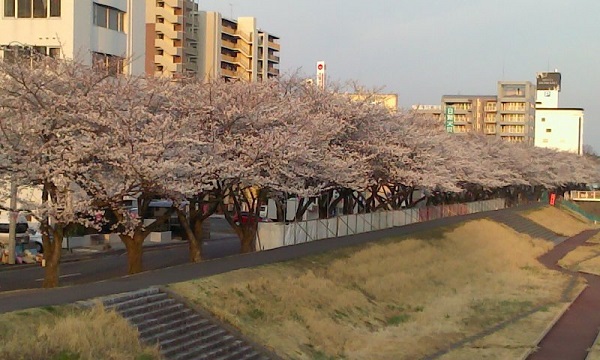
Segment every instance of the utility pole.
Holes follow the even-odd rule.
[[[8,248],[9,252],[8,261],[10,265],[14,265],[16,261],[15,257],[16,247],[16,224],[18,215],[17,206],[17,184],[14,175],[11,180],[10,204],[9,223],[9,246]]]

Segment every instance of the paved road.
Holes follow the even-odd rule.
[[[186,281],[239,269],[280,262],[350,246],[372,242],[390,237],[402,236],[424,231],[434,228],[453,225],[470,220],[491,217],[495,214],[516,209],[503,210],[452,217],[367,233],[317,241],[260,252],[227,257],[203,262],[199,264],[186,264],[105,281],[51,289],[39,289],[0,293],[0,313],[36,307],[65,304],[87,299],[177,282]],[[519,208],[523,209],[540,206],[539,203]]]
[[[127,276],[127,256],[123,251],[116,254],[103,256],[85,260],[64,263],[60,264],[60,286],[68,286]],[[180,265],[188,262],[188,249],[186,241],[164,247],[162,246],[150,247],[145,250],[143,260],[145,270],[155,270]],[[29,267],[16,268],[5,271],[0,271],[0,292],[24,289],[40,288],[44,275],[44,269],[38,266]],[[216,237],[203,243],[203,255],[205,259],[213,259],[238,254],[240,250],[239,239],[233,235]]]

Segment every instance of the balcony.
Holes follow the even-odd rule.
[[[224,62],[229,62],[227,63],[235,64],[237,63],[237,59],[236,57],[222,54],[221,56],[221,60]]]
[[[185,0],[162,0],[165,4],[173,8],[183,8],[183,1]]]
[[[183,24],[183,16],[181,15],[176,15],[171,9],[162,7],[157,7],[156,10],[156,14],[161,17],[169,23],[174,24]]]
[[[252,44],[253,43],[251,34],[250,33],[246,33],[242,31],[237,30],[234,35],[241,39],[248,44]]]
[[[269,75],[279,76],[280,72],[280,70],[276,68],[272,67],[269,67],[267,71]]]
[[[183,56],[183,48],[179,46],[175,46],[172,40],[160,39],[155,39],[155,47],[161,50],[165,53],[172,56]]]
[[[271,62],[279,63],[280,61],[280,57],[278,56],[273,55],[269,55],[268,57],[268,61]]]
[[[233,78],[237,78],[239,77],[236,71],[230,69],[222,68],[221,69],[221,75]]]
[[[157,23],[155,24],[156,28],[156,32],[164,34],[167,37],[171,39],[177,39],[182,40],[184,35],[182,31],[178,31],[174,30],[173,25],[174,24]]]
[[[268,41],[268,47],[277,51],[280,51],[280,44],[276,43],[272,41]]]
[[[222,39],[222,46],[229,49],[233,50],[237,50],[237,44],[231,41],[224,39]]]
[[[225,25],[223,25],[221,29],[222,32],[231,36],[236,36],[236,29]]]

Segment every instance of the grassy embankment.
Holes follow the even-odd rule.
[[[378,243],[346,249],[283,263],[236,271],[203,279],[171,285],[172,289],[211,311],[219,318],[235,326],[252,339],[266,345],[285,358],[298,359],[415,359],[451,348],[442,358],[451,359],[478,358],[519,358],[526,350],[534,348],[540,335],[565,306],[584,285],[579,281],[573,286],[571,277],[545,268],[535,259],[553,246],[547,242],[517,233],[507,227],[488,220],[480,220],[466,223],[453,229],[439,229],[407,238],[389,239]],[[571,217],[563,219],[568,228],[581,224]],[[470,337],[471,342],[460,343]]]
[[[544,227],[551,230],[555,233],[564,236],[570,237],[576,235],[585,230],[592,228],[594,226],[582,221],[575,215],[566,210],[564,211],[554,207],[547,206],[542,208],[522,213],[522,215]]]
[[[158,348],[143,346],[139,343],[137,331],[133,328],[121,317],[113,311],[105,311],[100,305],[87,310],[78,309],[71,306],[50,307],[0,314],[0,359],[29,360],[33,359],[68,360],[87,360],[95,359],[124,360],[128,359],[144,360],[159,359]]]

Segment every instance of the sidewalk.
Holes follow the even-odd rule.
[[[575,300],[564,314],[546,335],[538,345],[539,350],[531,354],[527,359],[536,360],[562,360],[567,359],[572,360],[585,359],[599,332],[600,326],[600,277],[588,274],[576,273],[585,278],[588,286]],[[574,273],[557,265],[558,261],[571,251],[584,243],[600,230],[588,230],[568,239],[545,254],[538,260],[550,269],[572,274]]]

